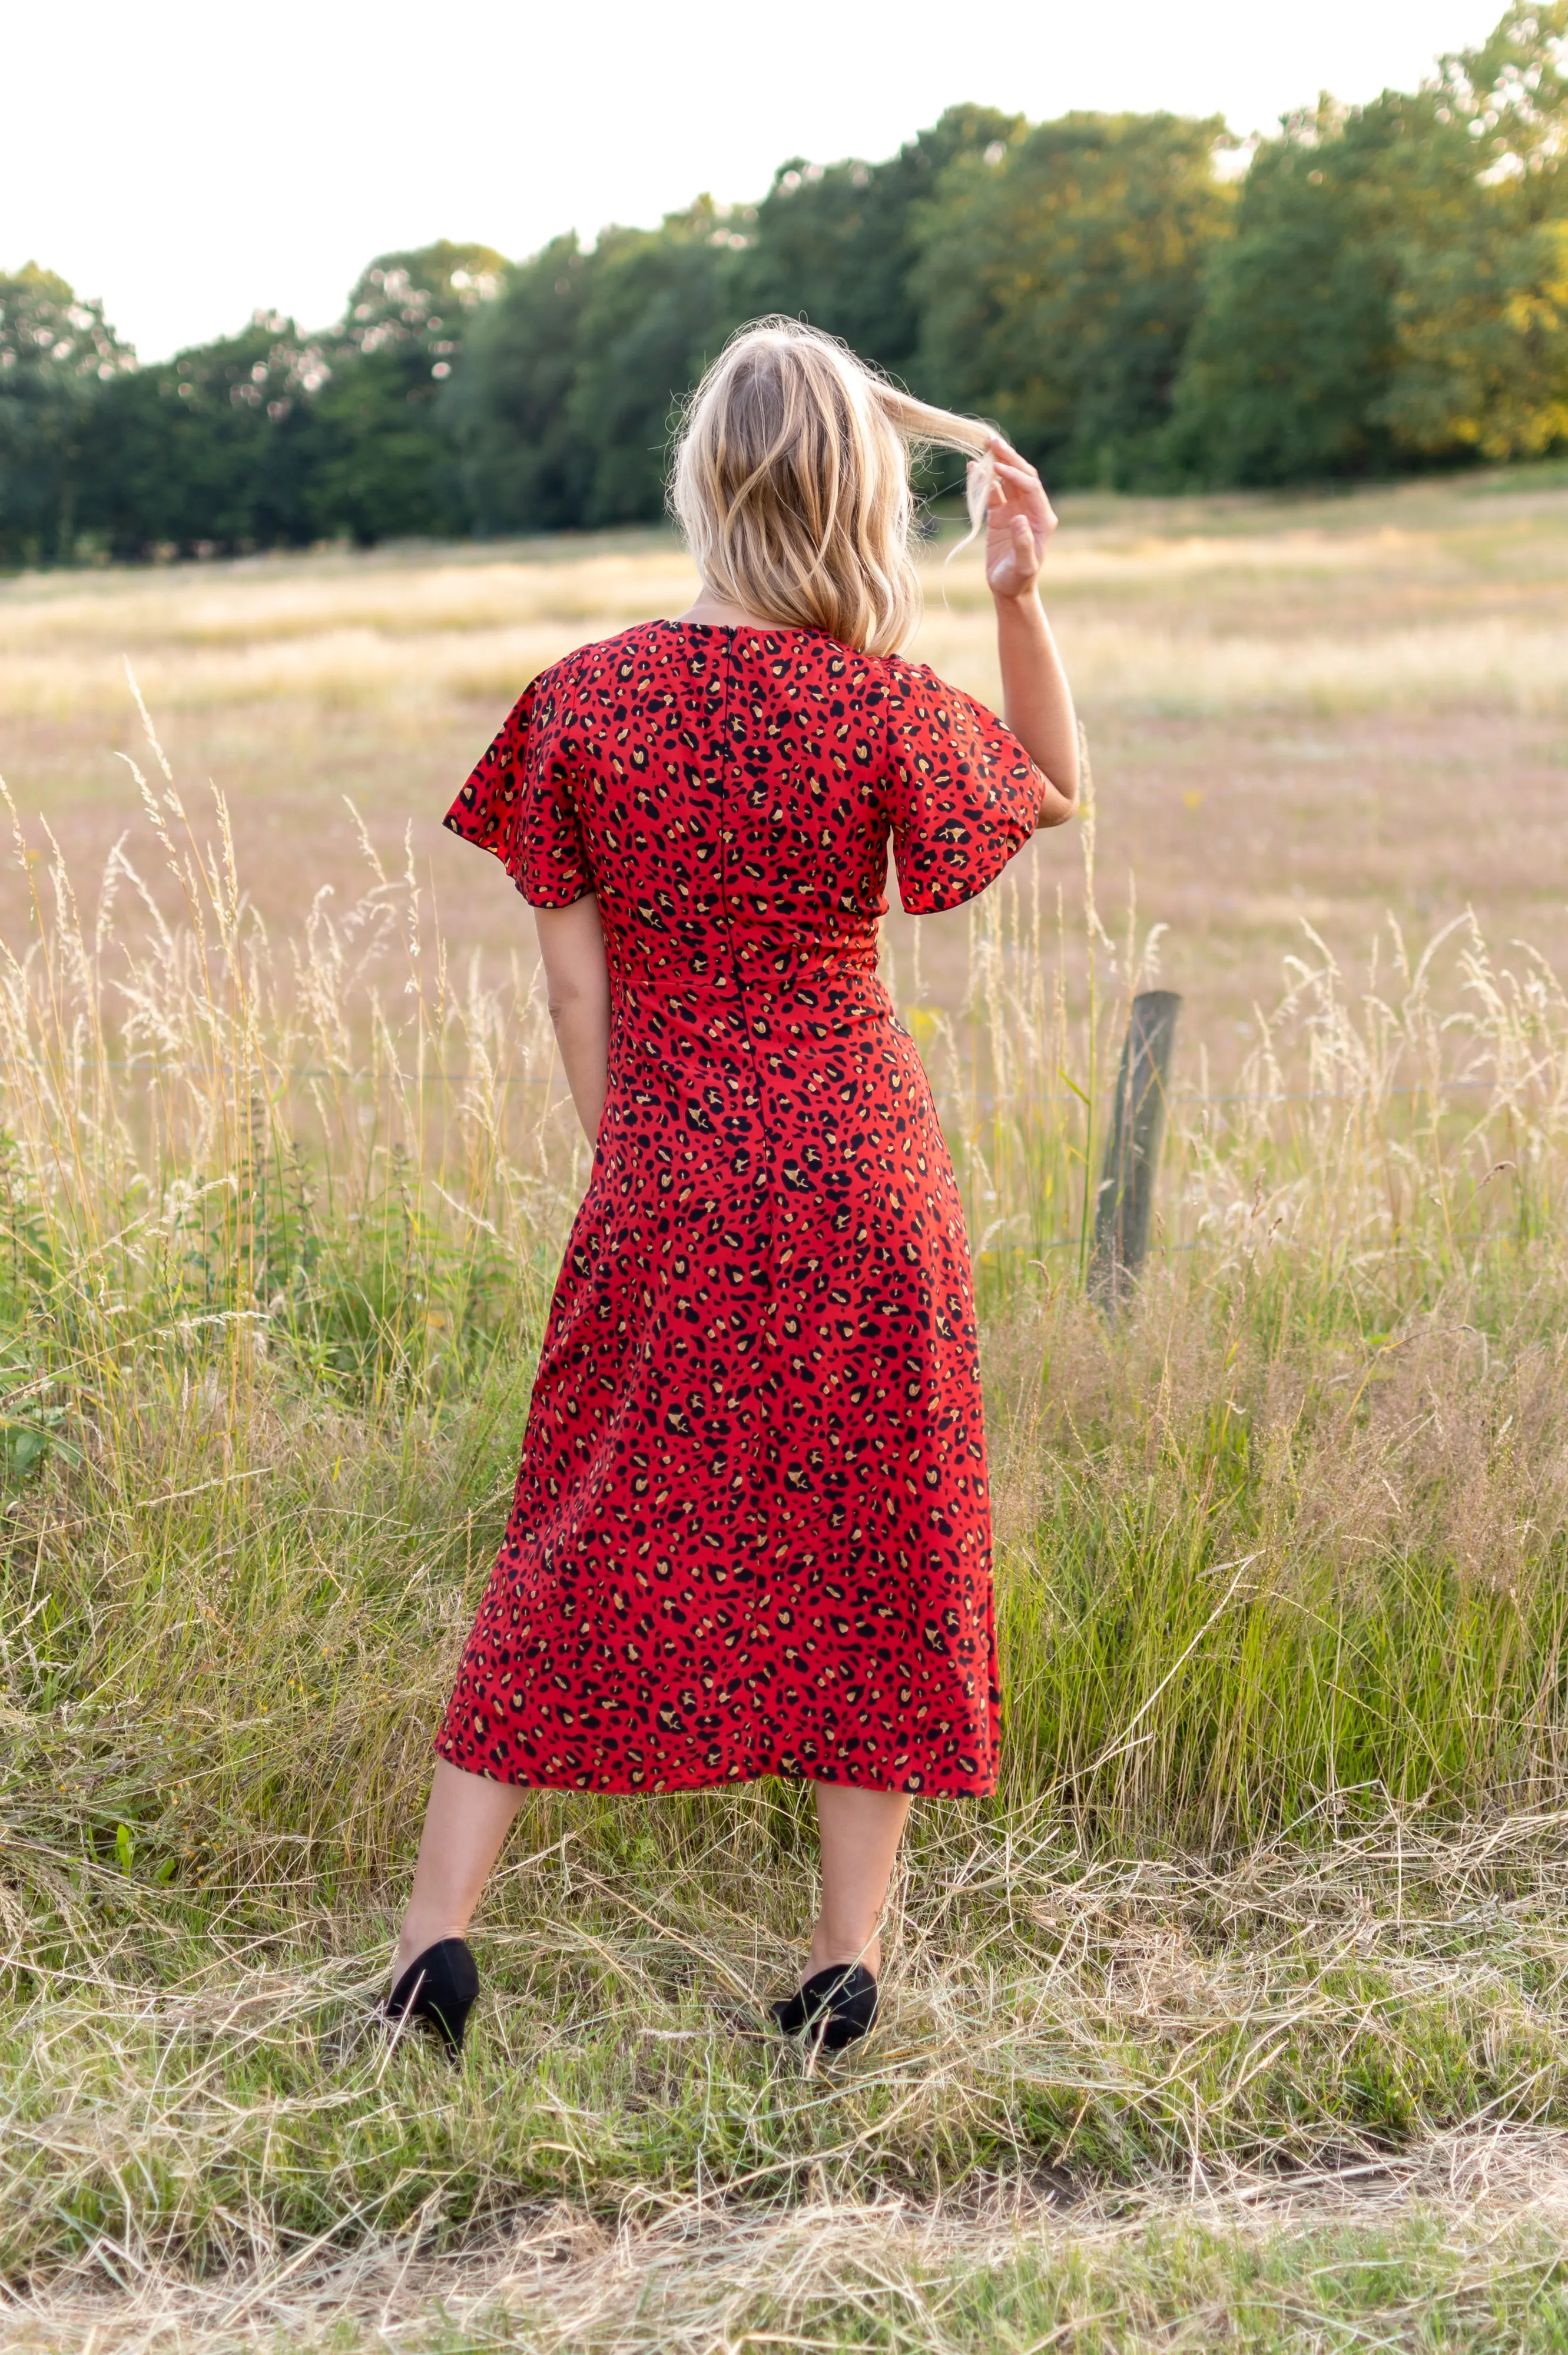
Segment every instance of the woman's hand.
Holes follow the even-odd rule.
[[[985,564],[987,584],[997,599],[1017,600],[1033,592],[1047,544],[1058,522],[1037,471],[998,434],[990,444],[995,474],[989,493]]]

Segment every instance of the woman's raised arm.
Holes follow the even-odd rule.
[[[987,512],[986,576],[995,600],[1006,723],[1048,781],[1039,820],[1040,827],[1059,825],[1073,815],[1079,790],[1078,731],[1072,694],[1039,593],[1038,581],[1045,548],[1058,523],[1036,470],[998,435],[991,444],[994,471]]]

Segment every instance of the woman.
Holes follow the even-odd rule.
[[[435,1775],[388,2011],[432,2025],[456,2051],[478,1979],[463,1934],[526,1786],[656,1794],[783,1774],[815,1782],[821,1842],[821,1900],[802,1989],[773,2009],[781,2027],[838,2046],[865,2032],[876,2012],[880,1913],[913,1795],[992,1790],[998,1733],[988,1502],[970,1271],[959,1199],[922,1066],[875,973],[890,837],[906,910],[950,909],[985,889],[1036,828],[1068,819],[1078,790],[1075,715],[1035,581],[1055,519],[1034,470],[987,427],[916,403],[809,328],[773,319],[737,335],[691,402],[675,461],[671,499],[703,584],[688,612],[581,648],[535,679],[452,807],[447,826],[500,858],[535,911],[551,1013],[576,1113],[597,1149],[548,1320],[511,1518],[438,1737]],[[971,506],[996,605],[1006,723],[896,652],[918,621],[908,457],[917,443],[968,452]]]

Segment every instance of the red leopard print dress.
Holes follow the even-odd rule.
[[[1035,828],[1043,780],[996,717],[913,663],[868,657],[817,634],[656,623],[579,650],[534,681],[463,790],[445,825],[499,858],[530,903],[554,909],[598,894],[613,1000],[608,1096],[588,1190],[571,1231],[541,1351],[512,1512],[436,1746],[457,1767],[507,1782],[607,1792],[669,1792],[774,1774],[913,1793],[986,1793],[996,1782],[998,1709],[986,1457],[970,1270],[959,1197],[922,1064],[875,972],[891,837],[906,909],[954,908],[987,887]]]

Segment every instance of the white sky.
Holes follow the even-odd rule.
[[[966,10],[930,0],[786,0],[785,5],[677,10],[662,0],[498,5],[498,0],[277,1],[253,7],[76,0],[69,7],[11,0],[2,37],[7,93],[0,150],[0,269],[35,259],[107,303],[109,317],[148,360],[242,325],[253,308],[272,304],[313,329],[333,321],[356,274],[376,252],[447,237],[481,239],[515,257],[568,226],[591,238],[607,220],[650,224],[705,189],[723,202],[756,198],[785,155],[881,157],[961,99],[1046,117],[1072,107],[1221,112],[1244,134],[1328,89],[1351,101],[1418,81],[1438,50],[1477,42],[1501,12],[1504,0],[992,0]]]

